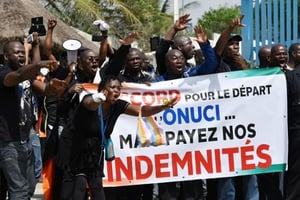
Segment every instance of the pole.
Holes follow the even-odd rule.
[[[179,2],[178,1],[180,0],[174,0],[174,14],[173,19],[175,24],[176,20],[179,18]]]

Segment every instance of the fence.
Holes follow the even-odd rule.
[[[298,30],[298,0],[241,0],[242,12],[245,16],[243,22],[248,25],[242,29],[243,42],[242,43],[242,52],[244,57],[250,60],[256,60],[256,54],[261,46],[270,45],[279,43],[284,44],[288,47],[293,43],[300,42],[298,38],[299,35]]]

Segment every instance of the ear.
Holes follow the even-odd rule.
[[[83,70],[83,68],[81,64],[80,65],[80,60],[78,64],[78,70],[79,68],[82,72]]]
[[[183,45],[178,45],[177,48],[178,50],[182,51],[183,47]]]
[[[4,60],[6,60],[7,62],[8,58],[7,53],[5,53],[4,56]]]
[[[108,93],[108,92],[109,91],[105,88],[100,91],[103,93],[106,97]]]

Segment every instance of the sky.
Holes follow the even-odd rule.
[[[204,13],[205,11],[209,11],[211,9],[209,8],[216,9],[222,6],[226,6],[230,7],[236,5],[241,5],[241,1],[243,0],[178,0],[178,3],[180,8],[184,5],[190,2],[197,1],[199,2],[199,5],[195,7],[184,10],[184,13],[189,13],[191,16],[193,25],[195,25],[197,21],[197,19],[201,17]],[[170,5],[169,12],[173,12],[173,7],[174,9],[173,2],[177,0],[172,0],[168,2],[170,2]]]

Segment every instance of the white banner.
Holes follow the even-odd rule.
[[[122,98],[134,104],[141,105],[152,105],[161,104],[164,98],[171,98],[175,95],[179,96],[179,101],[174,108],[162,112],[154,116],[158,123],[163,127],[166,145],[139,148],[136,137],[137,117],[121,115],[112,134],[116,158],[113,162],[106,162],[104,186],[113,186],[180,181],[224,177],[283,171],[287,168],[287,97],[285,76],[279,68],[257,69],[201,76],[154,83],[150,86],[142,84],[124,84]]]

